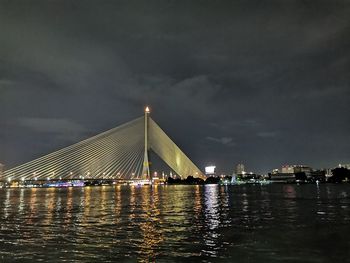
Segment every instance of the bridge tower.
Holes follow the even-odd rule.
[[[144,158],[142,174],[143,179],[151,179],[150,175],[150,171],[148,153],[149,148],[148,141],[148,127],[150,110],[148,106],[145,108],[144,121]]]

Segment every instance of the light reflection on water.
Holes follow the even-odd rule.
[[[205,185],[204,188],[204,192],[205,206],[204,210],[206,229],[203,234],[204,242],[206,246],[202,251],[204,255],[216,257],[218,253],[220,246],[218,246],[218,241],[221,235],[218,230],[221,222],[222,217],[221,216],[220,209],[225,209],[225,203],[220,203],[220,190],[218,185]],[[221,186],[221,190],[223,189]]]
[[[191,262],[195,260],[239,262],[309,262],[313,261],[330,262],[349,262],[350,239],[347,233],[350,221],[350,185],[276,185],[263,186],[257,185],[225,186],[212,185],[198,186],[128,186],[69,188],[0,189],[0,262],[16,260],[27,262],[42,260],[51,262],[72,261],[90,262],[94,261],[113,262],[117,260],[146,262],[153,261],[186,261]],[[328,245],[336,240],[338,245]]]

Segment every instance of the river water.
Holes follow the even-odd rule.
[[[350,262],[350,184],[336,185],[300,185],[273,184],[269,185],[248,185],[226,186],[211,185],[199,186],[174,185],[168,186],[112,186],[72,188],[24,188],[0,189],[0,262],[31,262],[35,261],[64,262],[199,262]]]

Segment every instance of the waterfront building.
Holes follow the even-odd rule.
[[[312,168],[306,165],[283,165],[280,173],[278,169],[273,170],[269,177],[272,181],[291,182],[299,181],[312,180]],[[314,180],[320,179],[323,175],[321,173],[316,173],[313,177],[318,178]]]
[[[214,176],[216,175],[216,166],[210,165],[212,166],[206,166],[205,169],[205,173],[207,177]]]
[[[244,164],[237,164],[236,169],[236,175],[243,175],[247,172],[245,172],[245,168]]]
[[[294,168],[294,173],[303,173],[303,172],[307,175],[311,174],[312,170],[312,168],[308,166],[304,165],[299,165]]]
[[[292,165],[283,165],[281,171],[282,174],[293,174],[294,172],[294,166]]]
[[[281,173],[284,174],[291,174],[300,173],[304,172],[306,174],[310,174],[312,170],[312,168],[308,166],[304,165],[284,165],[283,167],[282,165]]]

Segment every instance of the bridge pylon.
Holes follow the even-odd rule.
[[[144,157],[142,173],[142,179],[146,179],[151,180],[150,170],[149,155],[148,133],[148,127],[150,110],[148,106],[146,106],[144,113]]]

